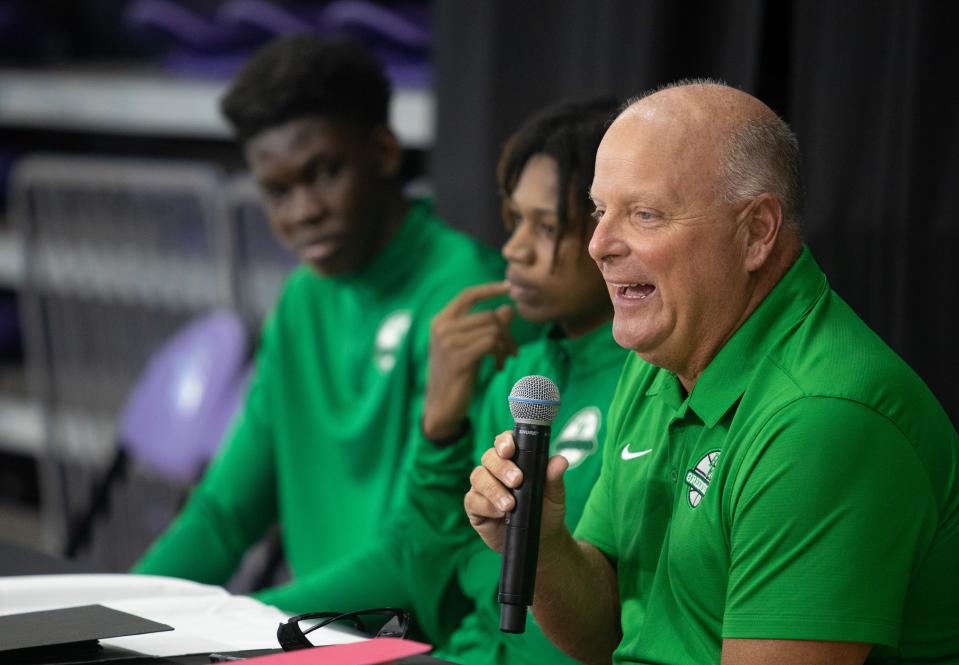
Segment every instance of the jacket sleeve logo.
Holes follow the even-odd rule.
[[[560,454],[566,458],[571,469],[579,465],[598,449],[598,431],[601,425],[602,415],[600,409],[594,406],[590,406],[582,409],[573,415],[567,422],[558,436],[553,440],[551,454]]]

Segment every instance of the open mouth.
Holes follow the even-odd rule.
[[[655,292],[655,286],[647,283],[635,283],[631,284],[610,284],[616,288],[617,296],[624,299],[631,300],[645,300]]]

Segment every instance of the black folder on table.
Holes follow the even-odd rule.
[[[5,664],[50,663],[76,663],[118,659],[134,653],[121,650],[106,650],[99,644],[98,639],[135,635],[173,630],[170,626],[100,605],[81,606],[0,616],[0,662]]]

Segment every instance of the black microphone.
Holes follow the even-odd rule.
[[[532,604],[538,553],[543,494],[549,450],[551,424],[559,409],[560,395],[556,386],[548,377],[533,375],[519,380],[514,386],[509,396],[509,407],[515,422],[513,434],[516,449],[512,460],[523,472],[523,483],[512,491],[516,504],[506,517],[506,533],[498,597],[501,607],[500,631],[511,633],[524,633],[528,606]]]

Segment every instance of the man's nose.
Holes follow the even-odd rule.
[[[293,189],[291,197],[290,218],[296,223],[307,223],[323,216],[325,207],[320,197],[309,187],[305,185],[298,185]]]
[[[534,253],[530,241],[528,224],[524,223],[520,223],[514,230],[502,248],[502,255],[507,262],[521,264],[528,264],[532,262],[534,258]]]
[[[623,236],[622,224],[617,217],[607,212],[599,220],[594,230],[588,246],[588,251],[593,260],[600,264],[628,253],[628,247]]]

